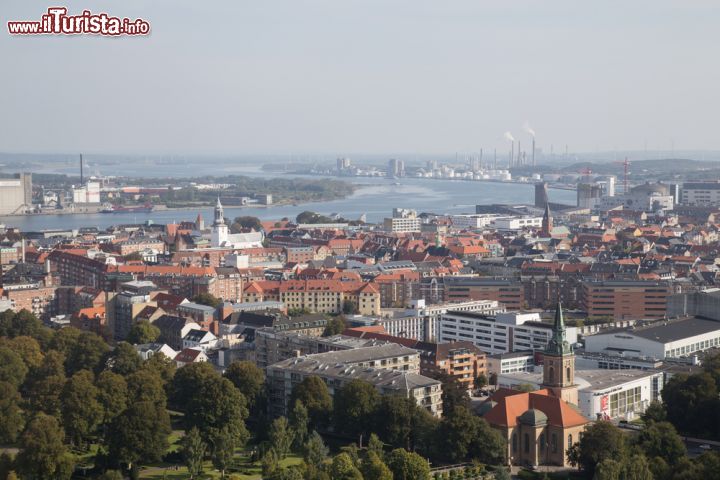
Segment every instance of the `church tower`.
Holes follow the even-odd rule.
[[[577,386],[574,381],[575,367],[575,357],[571,346],[566,339],[566,330],[564,322],[561,303],[558,301],[552,333],[552,337],[544,354],[543,377],[543,387],[551,391],[553,395],[571,404],[578,405],[578,397]]]
[[[550,211],[548,201],[545,204],[545,209],[542,221],[542,225],[541,229],[540,234],[542,238],[547,238],[551,237],[553,226],[553,220]]]
[[[221,247],[228,241],[228,227],[224,219],[224,213],[223,208],[218,195],[218,197],[214,212],[214,221],[212,226],[211,241],[212,247]]]

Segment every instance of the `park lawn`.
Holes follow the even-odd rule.
[[[140,478],[150,480],[165,480],[188,479],[189,475],[186,467],[182,465],[176,464],[162,463],[157,465],[145,466],[141,469]],[[226,478],[233,474],[243,480],[262,480],[261,461],[250,463],[250,452],[246,450],[236,453],[235,463],[226,473]],[[280,461],[280,467],[285,468],[302,463],[302,457],[294,454],[290,454],[284,459]],[[204,472],[202,478],[207,479],[220,479],[220,472],[215,470],[210,461],[206,461]],[[170,446],[169,451],[175,451],[180,448],[179,441],[183,437],[183,432],[179,431],[175,431],[169,436]]]

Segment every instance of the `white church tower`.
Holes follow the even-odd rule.
[[[212,247],[220,247],[225,245],[228,240],[228,227],[225,222],[224,215],[223,206],[221,205],[219,195],[218,197],[214,212],[214,221],[212,226],[211,241]]]

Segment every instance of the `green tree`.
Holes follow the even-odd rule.
[[[12,338],[20,336],[27,336],[37,338],[44,328],[41,321],[33,314],[26,309],[22,309],[21,311],[16,313],[8,309],[0,315],[0,336]]]
[[[720,405],[718,405],[718,388],[713,376],[706,372],[690,375],[674,375],[663,388],[663,399],[667,413],[667,418],[672,424],[686,432],[698,434],[709,434],[717,436],[719,431],[717,421],[712,421]]]
[[[328,454],[329,450],[325,445],[321,436],[314,430],[309,436],[303,448],[303,458],[308,465],[319,465],[324,461]]]
[[[19,355],[8,347],[0,347],[0,381],[9,383],[17,388],[23,383],[28,372],[28,368],[25,363]]]
[[[136,371],[142,366],[142,360],[139,354],[132,345],[126,342],[119,342],[112,352],[109,352],[106,362],[107,367],[114,372],[126,376]]]
[[[342,313],[346,315],[353,315],[358,313],[358,307],[356,303],[349,299],[344,299],[342,305]]]
[[[221,304],[222,300],[209,293],[200,293],[191,299],[196,303],[216,308]]]
[[[443,372],[435,377],[438,380],[442,382],[442,389],[443,411],[444,414],[449,414],[456,408],[460,407],[469,408],[470,406],[470,400],[467,389],[460,383],[456,377],[447,374]]]
[[[257,367],[256,363],[249,361],[234,361],[227,369],[224,374],[225,378],[231,381],[240,392],[244,395],[248,402],[251,409],[256,401],[258,396],[262,393],[264,388],[265,376],[263,370]]]
[[[231,225],[231,233],[238,233],[245,229],[251,229],[257,231],[263,230],[262,224],[259,218],[252,216],[242,216],[240,217],[236,217]]]
[[[194,427],[185,434],[181,441],[181,453],[191,479],[201,476],[203,472],[204,458],[207,447],[200,435],[198,429]]]
[[[169,414],[166,409],[151,402],[134,402],[110,424],[107,440],[107,444],[110,457],[119,462],[126,465],[132,470],[137,470],[137,463],[142,462],[150,463],[159,461],[169,446],[168,437],[171,431]]]
[[[620,480],[620,477],[624,470],[624,466],[621,461],[617,461],[611,458],[607,458],[596,465],[593,480]]]
[[[375,433],[371,433],[368,441],[367,448],[368,453],[375,453],[380,459],[384,459],[384,444],[380,439]]]
[[[214,467],[220,471],[223,479],[227,469],[231,463],[237,448],[242,446],[246,442],[247,437],[239,434],[232,424],[228,426],[224,426],[217,430],[212,431],[212,447],[211,458]]]
[[[374,386],[367,382],[356,379],[347,383],[336,392],[333,401],[334,409],[335,427],[345,434],[359,437],[359,444],[362,448],[362,443],[363,436],[367,435],[372,426],[367,422],[374,414],[379,403],[380,396]]]
[[[288,454],[293,441],[294,436],[288,422],[287,418],[281,416],[273,420],[270,427],[269,436],[272,447],[276,452],[281,460]]]
[[[605,421],[599,421],[587,427],[584,432],[579,442],[570,448],[568,454],[571,464],[578,466],[590,477],[594,476],[595,472],[595,467],[600,463],[606,460],[611,460],[622,464],[627,456],[627,447],[624,435],[621,430],[610,423]]]
[[[332,411],[332,399],[324,381],[316,376],[308,376],[293,388],[290,403],[294,405],[295,402],[299,400],[305,405],[308,411],[312,428],[319,426],[325,425]]]
[[[341,453],[333,458],[330,468],[330,474],[333,480],[363,480],[363,477],[361,473],[354,464],[351,457],[346,453]]]
[[[470,450],[471,444],[477,435],[478,430],[477,419],[465,406],[458,406],[453,409],[441,421],[438,438],[438,453],[444,458],[453,463],[457,463],[467,460]]]
[[[105,370],[98,375],[95,383],[97,390],[97,397],[103,412],[102,423],[109,424],[113,419],[127,408],[128,402],[128,390],[127,383],[124,377],[111,371]]]
[[[393,480],[393,474],[387,466],[377,454],[375,451],[369,451],[366,459],[362,463],[362,472],[364,480]]]
[[[129,402],[136,402],[149,401],[161,407],[165,407],[167,403],[167,397],[162,379],[158,373],[151,372],[147,369],[140,369],[126,377]]]
[[[643,455],[633,455],[627,462],[625,466],[623,480],[653,480],[653,474],[650,468],[647,458]]]
[[[66,381],[64,364],[65,360],[64,355],[57,351],[51,350],[44,357],[40,366],[31,370],[27,377],[23,390],[27,405],[30,410],[34,412],[43,412],[49,415],[59,417],[60,405],[60,394]]]
[[[294,434],[294,443],[297,448],[301,447],[306,441],[308,436],[309,422],[309,414],[307,409],[302,402],[298,400],[293,405],[293,407],[290,412],[289,419],[290,427]]]
[[[140,321],[135,323],[130,330],[127,338],[127,342],[134,345],[152,343],[156,341],[159,337],[161,332],[156,326],[145,320]]]
[[[97,428],[103,418],[103,409],[98,399],[99,393],[94,384],[94,377],[92,373],[86,370],[81,370],[74,374],[66,383],[62,391],[60,399],[63,425],[66,432],[74,445],[83,446],[86,440]]]
[[[327,324],[322,335],[324,337],[341,334],[347,327],[345,320],[343,316],[337,316],[330,319]],[[343,312],[345,309],[345,304],[343,304]],[[351,311],[346,313],[352,313]]]
[[[158,352],[149,357],[147,360],[143,362],[141,369],[146,370],[159,375],[162,380],[164,385],[167,387],[173,378],[177,369],[176,364],[174,361],[161,352]]]
[[[186,365],[178,369],[174,375],[170,389],[172,393],[170,402],[178,408],[183,409],[197,394],[198,388],[209,378],[219,377],[219,375],[212,366],[212,365],[206,362],[199,362]]]
[[[73,327],[66,327],[57,331],[53,336],[49,344],[49,349],[59,352],[66,358],[72,347],[77,343],[82,331]]]
[[[393,480],[430,480],[430,466],[427,460],[414,452],[409,452],[401,448],[392,451],[388,456],[387,464],[393,474]]]
[[[686,449],[681,437],[677,433],[673,425],[668,422],[650,422],[644,429],[639,432],[635,442],[638,447],[649,457],[661,457],[672,465],[687,454]]]
[[[470,447],[470,454],[472,458],[488,464],[505,464],[507,449],[507,443],[501,434],[495,429],[490,426],[486,420],[479,418],[476,421],[477,430]]]
[[[482,373],[476,377],[474,381],[474,387],[477,389],[481,389],[488,385],[488,380],[487,376],[483,373]]]
[[[261,459],[261,469],[263,478],[268,478],[275,473],[278,468],[279,464],[279,459],[275,451],[270,447],[263,455]]]
[[[90,332],[81,332],[74,344],[70,345],[65,364],[67,374],[72,375],[81,370],[97,371],[109,350],[109,347],[102,338],[95,334]]]
[[[73,471],[74,461],[63,442],[64,433],[57,420],[53,417],[40,413],[33,418],[20,438],[20,450],[16,458],[15,464],[18,471],[23,477],[34,479],[49,479],[62,480],[69,479]]]
[[[284,468],[276,470],[274,474],[270,478],[270,480],[304,480],[303,474],[299,469],[294,467]]]
[[[658,401],[651,402],[642,415],[642,419],[646,422],[654,421],[655,422],[662,422],[667,420],[667,414],[664,405]]]
[[[8,348],[18,354],[28,368],[31,369],[39,367],[43,359],[43,356],[39,342],[34,338],[27,336],[19,336],[11,339],[0,337],[0,346]]]
[[[10,383],[0,381],[0,444],[14,443],[17,439],[24,426],[24,417],[20,405],[22,399],[16,387]]]

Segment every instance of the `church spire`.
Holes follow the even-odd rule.
[[[549,202],[546,201],[545,205],[545,209],[542,221],[541,235],[546,238],[551,236],[552,231],[553,227],[553,221],[550,210],[549,206]]]
[[[554,322],[552,330],[552,336],[547,348],[546,354],[560,356],[572,354],[572,349],[566,338],[566,329],[563,316],[561,302],[558,302],[556,309]]]
[[[218,194],[216,205],[214,211],[214,225],[220,225],[225,223],[224,220],[224,213],[222,204],[221,204],[219,195]]]

